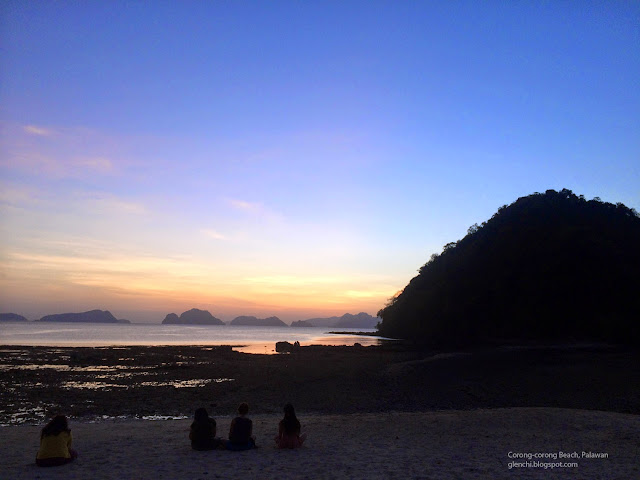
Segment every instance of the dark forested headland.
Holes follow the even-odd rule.
[[[463,239],[446,245],[441,255],[433,255],[401,293],[392,299],[378,314],[382,319],[379,328],[381,335],[409,339],[432,346],[465,346],[537,341],[585,342],[590,341],[640,344],[640,217],[636,211],[621,204],[604,203],[597,198],[589,201],[567,189],[557,192],[552,190],[520,198],[509,206],[503,206],[485,223],[471,227]]]

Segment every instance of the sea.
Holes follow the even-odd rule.
[[[281,341],[298,342],[302,345],[353,345],[357,343],[366,346],[379,344],[385,340],[373,335],[376,329],[318,327],[263,327],[220,325],[174,325],[134,323],[130,324],[82,323],[0,322],[0,345],[11,346],[97,347],[142,345],[151,346],[190,345],[232,345],[236,351],[247,353],[275,354],[275,343]],[[353,335],[354,331],[366,334]]]

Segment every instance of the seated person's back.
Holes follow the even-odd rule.
[[[209,417],[205,408],[198,408],[195,413],[194,420],[192,424],[191,424],[189,437],[191,441],[192,448],[196,450],[210,450],[215,448],[218,446],[219,440],[215,438],[216,432],[216,423],[214,419]]]
[[[230,426],[229,437],[229,441],[227,444],[227,448],[233,450],[241,450],[250,449],[255,447],[255,440],[252,434],[252,421],[246,417],[249,408],[247,403],[242,403],[238,409],[239,416],[233,419]]]
[[[290,403],[284,406],[284,418],[279,423],[279,432],[275,439],[276,443],[279,448],[297,448],[303,445],[306,438],[306,434],[300,435],[301,425],[295,414],[294,408]]]
[[[37,465],[46,467],[63,465],[72,461],[77,457],[77,452],[71,449],[72,439],[71,431],[68,427],[67,418],[63,415],[57,415],[42,429],[40,441],[40,446],[36,458]]]
[[[56,458],[71,458],[71,455],[69,447],[72,441],[71,433],[67,431],[65,431],[52,435],[43,435],[41,438],[40,446],[37,458],[39,459]]]
[[[252,430],[252,420],[241,416],[234,418],[232,427],[230,430],[229,440],[235,444],[246,444],[249,440],[251,436]]]

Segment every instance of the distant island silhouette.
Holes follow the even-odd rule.
[[[238,316],[231,321],[229,325],[256,326],[289,326],[277,317],[273,316],[266,318],[258,318],[254,316]]]
[[[375,328],[380,319],[372,316],[363,312],[354,315],[347,313],[339,317],[316,318],[294,321],[290,326],[294,328],[299,327],[324,327],[347,328]],[[174,313],[167,314],[161,324],[181,324],[186,325],[190,324],[207,325],[225,325],[226,323],[206,311],[193,308],[179,316]],[[289,325],[276,316],[264,318],[260,318],[248,315],[242,315],[236,317],[228,323],[229,325],[238,326],[253,326],[262,327],[285,326]]]
[[[162,324],[194,325],[224,325],[225,323],[221,320],[213,316],[209,311],[194,308],[184,312],[179,317],[174,313],[168,314],[162,322]]]
[[[487,221],[480,225],[473,225],[463,239],[447,244],[440,255],[435,255],[419,269],[419,274],[377,314],[383,319],[378,330],[384,336],[408,339],[431,346],[465,346],[530,342],[603,342],[640,343],[638,320],[640,315],[640,217],[636,211],[621,204],[604,203],[598,198],[588,201],[565,188],[559,192],[553,190],[520,198],[509,206],[503,206]]]
[[[21,315],[13,313],[1,313],[0,316],[0,321],[11,322],[26,322],[29,320],[28,319]]]
[[[295,328],[298,327],[314,327],[314,325],[310,322],[306,320],[298,320],[293,322],[292,322],[290,326]]]
[[[325,327],[348,328],[375,328],[380,319],[361,312],[355,315],[347,313],[341,316],[294,321],[290,326],[294,327]],[[79,313],[68,313],[47,315],[33,321],[40,322],[104,323],[111,323],[130,324],[130,320],[118,319],[109,312],[97,309]],[[193,308],[179,315],[172,313],[167,314],[161,323],[179,325],[227,325],[227,323],[212,315],[209,311]],[[276,316],[265,318],[243,315],[233,319],[229,324],[239,326],[289,326],[289,325]],[[0,313],[0,322],[28,322],[27,317],[14,313]]]
[[[346,313],[340,317],[337,316],[325,318],[314,318],[296,321],[291,324],[292,327],[323,327],[346,328],[375,328],[381,319],[372,316],[364,312],[361,312],[355,315]]]
[[[129,320],[120,319],[120,320],[113,316],[110,311],[94,310],[80,313],[68,313],[48,315],[43,317],[35,321],[44,322],[71,322],[78,323],[82,322],[91,323],[130,323]]]

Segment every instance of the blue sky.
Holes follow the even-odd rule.
[[[373,314],[416,274],[416,270],[447,243],[462,238],[470,225],[487,220],[500,206],[537,191],[563,189],[640,209],[640,5],[626,2],[7,2],[0,5],[0,154],[0,309],[36,318],[45,314],[101,308],[135,321],[160,321],[165,314],[198,306],[225,320],[241,314],[277,315],[286,320],[363,311]]]

